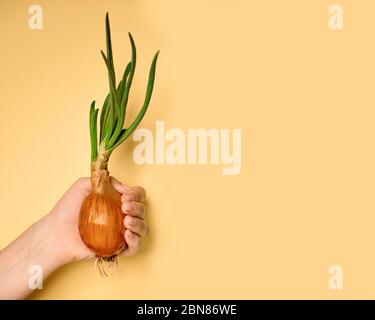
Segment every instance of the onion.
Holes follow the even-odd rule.
[[[99,126],[100,130],[99,136],[97,132],[99,110],[95,106],[95,101],[92,102],[89,115],[91,151],[91,175],[92,191],[85,199],[80,210],[78,227],[81,238],[85,244],[98,257],[96,262],[102,275],[108,275],[102,262],[117,263],[117,255],[126,248],[124,236],[125,231],[124,220],[125,215],[121,209],[121,194],[113,188],[109,177],[108,162],[113,151],[132,134],[142,120],[150,102],[154,84],[156,66],[159,50],[154,56],[150,70],[144,103],[137,116],[128,128],[123,128],[128,100],[136,65],[136,47],[132,36],[129,32],[129,36],[132,52],[132,59],[128,64],[118,85],[116,83],[116,79],[113,60],[110,29],[108,12],[106,18],[106,33],[107,55],[101,52],[107,68],[109,81],[109,92],[101,109]]]
[[[124,221],[125,214],[121,211],[121,194],[112,187],[109,177],[109,171],[93,168],[92,179],[92,192],[87,196],[82,205],[79,217],[79,229],[81,237],[86,246],[96,253],[97,256],[109,259],[113,256],[121,252],[125,247],[124,234],[125,230]]]

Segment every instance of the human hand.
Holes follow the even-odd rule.
[[[57,246],[59,254],[59,258],[66,263],[94,257],[94,253],[87,248],[80,237],[78,229],[78,219],[81,206],[86,196],[90,194],[91,190],[91,182],[89,178],[80,178],[70,187],[62,197],[48,216],[43,221],[53,233],[52,242]],[[115,179],[111,177],[111,181],[114,188],[121,193],[122,210],[126,215],[124,221],[126,229],[124,236],[127,247],[120,255],[130,256],[136,254],[140,248],[141,240],[148,232],[148,225],[144,222],[145,212],[145,207],[144,202],[146,197],[144,189],[140,187],[130,187],[122,184]]]
[[[48,215],[32,225],[15,240],[4,249],[0,251],[0,283],[3,290],[0,290],[0,299],[18,299],[26,297],[33,290],[30,286],[30,267],[37,267],[42,270],[42,278],[37,281],[41,281],[58,268],[67,263],[92,257],[95,255],[85,245],[80,237],[78,229],[78,218],[81,206],[85,198],[91,191],[91,182],[89,178],[81,178],[71,186]],[[148,225],[143,221],[145,214],[145,191],[140,187],[128,187],[111,178],[112,184],[117,191],[121,193],[122,211],[126,214],[124,223],[127,230],[124,235],[127,247],[122,254],[127,256],[135,254],[139,250],[141,238],[148,233]]]

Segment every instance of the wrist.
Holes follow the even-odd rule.
[[[58,222],[54,215],[49,214],[37,222],[36,225],[39,240],[39,250],[41,254],[46,257],[50,260],[51,268],[56,269],[62,266],[71,262],[72,258],[67,250],[64,245],[64,241],[61,241],[60,231],[60,227]]]

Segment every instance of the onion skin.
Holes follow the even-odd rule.
[[[125,215],[121,209],[121,195],[118,191],[114,189],[110,181],[108,169],[99,168],[93,163],[91,167],[91,173],[92,191],[85,199],[80,210],[78,227],[81,238],[87,247],[95,253],[98,258],[110,258],[118,254],[125,249],[126,245],[124,237],[125,230],[124,221]]]

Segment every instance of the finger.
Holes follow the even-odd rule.
[[[144,202],[146,199],[146,193],[144,189],[141,187],[138,186],[134,187],[128,187],[128,190],[123,193],[122,197],[122,201],[129,201]]]
[[[130,191],[130,187],[126,186],[128,185],[123,184],[120,182],[115,178],[111,176],[110,178],[112,185],[116,190],[122,194]]]
[[[130,230],[126,230],[125,233],[125,240],[128,246],[127,247],[122,253],[122,255],[127,256],[131,256],[135,254],[139,251],[141,243],[141,240],[139,236],[135,234],[131,231]]]
[[[123,213],[124,213],[134,217],[139,217],[137,218],[144,219],[145,217],[145,213],[146,213],[144,204],[139,202],[127,202],[127,201],[122,203],[122,208],[121,206]]]
[[[124,220],[125,227],[129,230],[138,235],[141,237],[143,237],[147,235],[148,233],[148,225],[142,220],[138,218],[132,217],[128,215],[127,215]]]

